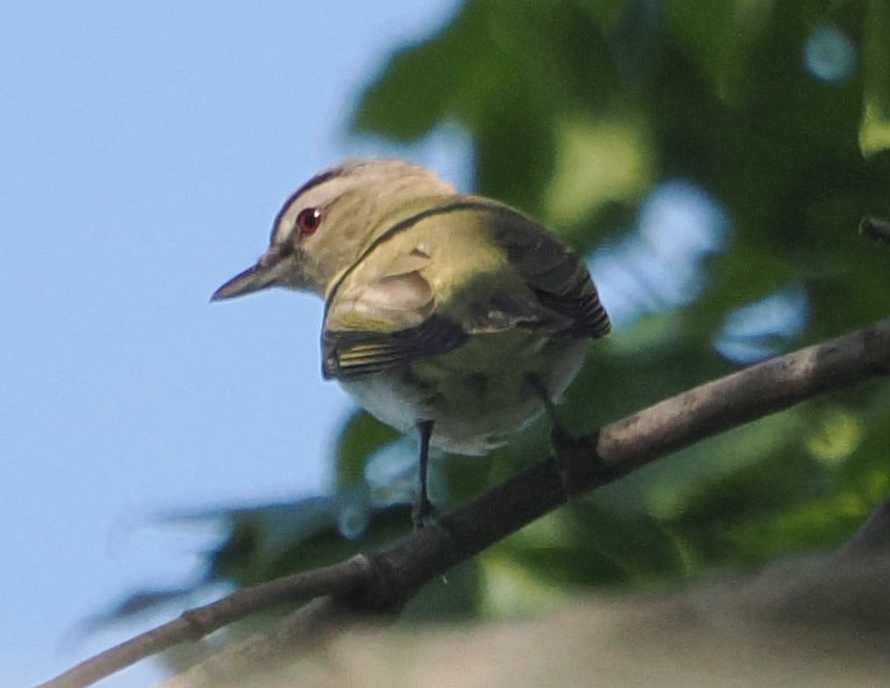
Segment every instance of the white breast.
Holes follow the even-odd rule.
[[[409,431],[421,420],[433,420],[432,445],[457,454],[481,455],[505,443],[507,436],[519,430],[543,410],[543,404],[528,380],[530,375],[536,375],[554,401],[558,400],[579,371],[584,359],[587,340],[567,338],[550,339],[525,331],[515,330],[510,332],[476,336],[458,349],[447,354],[421,360],[403,369],[378,373],[340,383],[359,404],[380,420],[403,432]]]

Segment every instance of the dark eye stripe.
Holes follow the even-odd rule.
[[[337,167],[314,176],[305,183],[287,198],[275,217],[272,226],[270,241],[274,240],[277,229],[283,216],[292,205],[302,195],[309,190],[329,180],[342,175],[345,171],[343,167]]]

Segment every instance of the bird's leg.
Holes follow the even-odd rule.
[[[596,471],[600,468],[605,468],[597,458],[595,448],[591,450],[590,437],[576,437],[565,429],[558,417],[555,405],[548,393],[546,387],[536,375],[530,373],[527,378],[530,386],[541,401],[551,422],[551,441],[556,457],[564,493],[569,499],[582,492],[588,485],[587,474],[592,470]],[[584,470],[580,470],[578,466],[584,466]]]
[[[529,374],[527,379],[529,384],[544,406],[545,411],[551,422],[551,434],[552,442],[555,446],[566,442],[573,439],[572,435],[566,431],[558,417],[555,404],[548,394],[545,386],[537,376],[533,374]]]
[[[428,476],[429,446],[434,422],[430,420],[419,421],[417,427],[420,441],[419,452],[419,488],[412,512],[412,516],[415,528],[420,528],[427,524],[435,511],[428,495]]]

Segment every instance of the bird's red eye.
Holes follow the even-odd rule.
[[[296,224],[301,236],[307,236],[313,234],[318,228],[321,222],[322,214],[318,208],[304,208],[297,216]]]

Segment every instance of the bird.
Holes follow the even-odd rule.
[[[228,280],[213,293],[211,301],[231,299],[273,287],[312,292],[324,300],[324,316],[321,337],[321,371],[324,378],[336,380],[367,412],[404,434],[416,429],[419,435],[418,487],[412,516],[417,527],[433,519],[435,511],[428,494],[427,478],[430,446],[460,455],[483,455],[507,442],[508,438],[546,410],[555,423],[554,406],[581,369],[590,340],[608,335],[611,322],[583,260],[550,230],[514,207],[482,196],[461,193],[429,169],[398,160],[349,160],[315,175],[289,196],[275,217],[268,247],[255,264]]]

